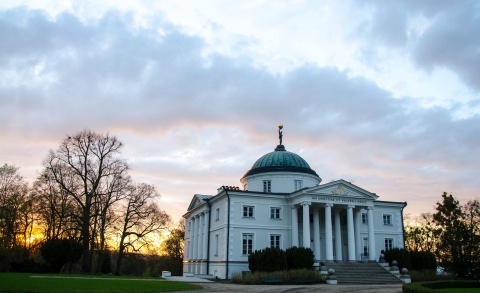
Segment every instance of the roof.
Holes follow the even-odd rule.
[[[251,168],[243,177],[251,175],[264,173],[275,172],[287,172],[304,173],[312,175],[319,177],[314,170],[312,170],[307,162],[300,156],[294,153],[290,152],[285,149],[284,145],[277,145],[274,151],[266,154],[261,157],[255,162]]]
[[[195,194],[191,201],[187,211],[189,211],[209,200],[209,199],[213,197],[209,195]]]

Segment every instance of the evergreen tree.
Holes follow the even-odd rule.
[[[473,274],[478,274],[480,241],[480,236],[478,224],[479,208],[478,200],[470,202],[463,208],[452,195],[442,194],[443,202],[438,202],[436,207],[437,213],[434,214],[434,221],[442,228],[438,230],[439,241],[437,245],[436,254],[440,265],[448,271],[455,273],[462,278],[471,276]]]

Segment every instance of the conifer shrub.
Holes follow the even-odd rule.
[[[300,269],[312,269],[314,262],[314,252],[309,248],[292,246],[285,251],[286,255],[287,265],[289,270]]]
[[[255,272],[269,272],[287,270],[287,265],[286,254],[283,250],[276,248],[267,248],[260,250],[256,251],[250,254],[248,258],[249,265],[249,269],[252,273]]]

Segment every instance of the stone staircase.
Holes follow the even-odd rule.
[[[357,262],[349,263],[340,262],[338,263],[327,263],[325,267],[334,269],[338,284],[400,284],[403,282],[401,280],[387,271],[377,263],[355,263]]]

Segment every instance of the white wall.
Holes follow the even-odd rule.
[[[263,180],[271,180],[271,193],[290,193],[295,191],[294,186],[294,180],[303,180],[303,187],[312,187],[317,185],[321,182],[321,178],[308,174],[300,173],[280,172],[271,172],[269,173],[265,173],[248,176],[245,179],[243,183],[247,183],[247,187],[248,191],[252,191],[263,192]]]

